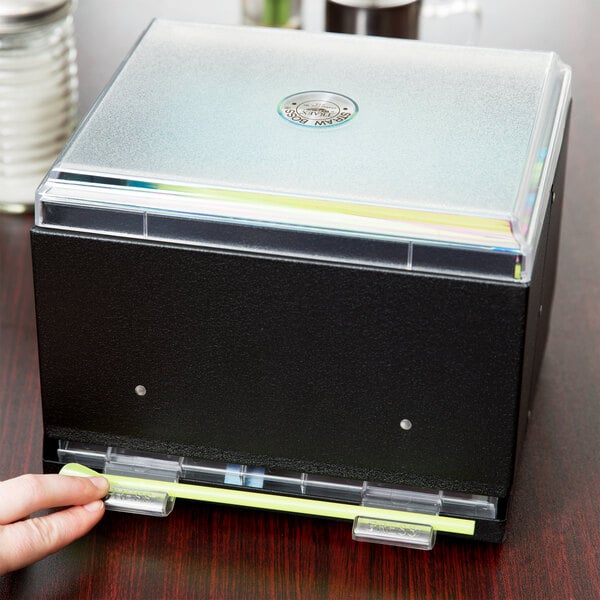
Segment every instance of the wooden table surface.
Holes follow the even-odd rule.
[[[532,0],[486,1],[481,45],[556,50],[574,69],[574,97],[557,288],[546,355],[518,475],[505,545],[498,546],[441,539],[431,553],[351,542],[350,524],[257,511],[178,502],[172,516],[162,520],[110,512],[93,532],[61,552],[33,566],[0,579],[0,599],[33,598],[367,598],[570,599],[593,600],[600,597],[600,207],[600,34],[600,4],[594,0],[571,2]],[[41,470],[42,430],[28,233],[32,217],[0,216],[0,479]]]

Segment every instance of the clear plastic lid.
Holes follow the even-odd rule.
[[[42,226],[340,262],[525,281],[529,278],[559,152],[570,94],[570,71],[555,54],[444,46],[392,39],[154,21],[39,188],[36,204],[36,223]]]

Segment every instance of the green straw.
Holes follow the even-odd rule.
[[[362,517],[425,525],[429,525],[437,531],[466,535],[474,535],[475,521],[466,519],[416,513],[335,502],[285,496],[241,490],[171,482],[100,473],[77,463],[69,463],[61,469],[60,474],[72,476],[103,476],[108,480],[111,489],[164,493],[171,497],[278,511],[353,521],[356,517]]]

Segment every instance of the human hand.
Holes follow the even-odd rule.
[[[0,482],[0,575],[24,567],[53,553],[85,534],[100,520],[104,513],[104,503],[100,500],[108,493],[109,483],[104,477],[71,477],[59,475],[27,475]],[[30,514],[44,509],[69,506],[69,508],[43,516],[27,519]]]

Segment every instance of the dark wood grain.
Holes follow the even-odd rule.
[[[171,516],[164,520],[112,513],[90,534],[61,552],[33,566],[0,579],[0,598],[288,598],[591,599],[600,598],[600,204],[600,67],[599,4],[594,0],[574,2],[484,2],[483,45],[556,50],[574,68],[574,98],[558,279],[549,342],[516,485],[506,542],[502,547],[442,539],[431,553],[351,542],[349,524],[207,505],[179,503]],[[28,232],[32,218],[0,216],[0,479],[41,469],[41,421]]]

